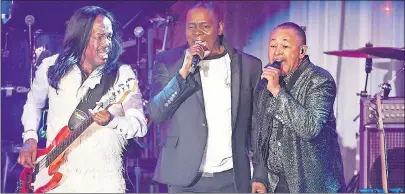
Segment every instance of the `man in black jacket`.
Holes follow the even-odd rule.
[[[186,27],[187,44],[171,50],[160,53],[156,56],[153,73],[152,96],[149,105],[151,120],[155,123],[165,123],[167,132],[156,168],[153,180],[169,185],[169,192],[250,192],[250,168],[248,154],[249,149],[248,144],[252,122],[253,98],[254,88],[260,77],[262,65],[260,60],[235,49],[230,46],[223,37],[224,24],[217,8],[211,3],[204,2],[198,4],[187,12]],[[201,59],[196,69],[191,66],[193,56],[197,56]]]

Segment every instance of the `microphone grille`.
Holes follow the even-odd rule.
[[[31,25],[34,24],[35,20],[34,16],[30,15],[27,15],[25,18],[25,22],[27,25]]]
[[[271,64],[268,66],[278,69],[282,68],[281,67],[281,63],[282,61],[275,60],[272,64]]]
[[[139,26],[135,28],[134,31],[134,35],[139,38],[140,37],[143,35],[144,31],[144,29],[140,26]]]

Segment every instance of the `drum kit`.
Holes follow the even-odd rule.
[[[383,58],[401,61],[403,64],[401,69],[397,73],[390,81],[383,83],[378,86],[382,89],[371,98],[376,104],[378,106],[382,107],[380,99],[388,99],[389,94],[391,89],[391,85],[404,70],[405,66],[404,58],[405,60],[405,48],[383,47],[373,47],[371,43],[367,43],[365,47],[353,50],[348,50],[328,51],[323,53],[328,55],[332,55],[340,57],[359,58],[366,58],[366,65],[365,69],[366,73],[366,77],[365,88],[358,95],[364,98],[368,98],[372,97],[366,93],[367,86],[368,76],[372,69],[372,59]],[[380,145],[381,165],[381,174],[376,175],[381,177],[381,182],[384,192],[388,192],[388,163],[386,157],[387,149],[386,145],[385,130],[383,126],[382,120],[383,116],[380,110],[379,115],[380,119],[378,123],[379,126],[378,129],[381,133],[379,133],[380,139]],[[368,178],[359,178],[360,173],[356,173],[350,181],[347,186],[348,192],[355,192],[359,190],[365,190],[359,187],[360,182]],[[361,115],[359,113],[352,121],[356,121]],[[360,138],[360,143],[362,141]],[[363,168],[362,170],[367,170]],[[358,134],[355,135],[358,137]],[[360,132],[361,137],[361,131]]]

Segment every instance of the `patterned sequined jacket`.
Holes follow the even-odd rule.
[[[308,58],[292,75],[297,78],[295,83],[291,86],[289,91],[283,86],[280,91],[275,97],[271,97],[270,103],[267,99],[269,94],[266,89],[261,91],[256,102],[256,109],[254,113],[252,141],[255,146],[253,164],[254,170],[252,181],[261,182],[265,184],[268,192],[273,192],[279,180],[273,173],[268,173],[272,165],[268,157],[269,147],[263,146],[269,143],[269,139],[268,135],[271,134],[272,119],[268,118],[275,118],[282,130],[282,134],[278,144],[282,168],[283,168],[290,192],[296,193],[309,192],[313,193],[336,192],[344,192],[346,188],[344,180],[343,168],[333,108],[334,102],[336,95],[336,85],[332,76],[325,70],[312,64]]]

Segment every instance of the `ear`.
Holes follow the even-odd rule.
[[[300,59],[304,58],[307,52],[308,47],[306,46],[308,45],[302,45],[300,49],[300,56],[299,54]]]
[[[224,22],[222,21],[220,21],[219,24],[218,35],[223,35],[224,26]]]

